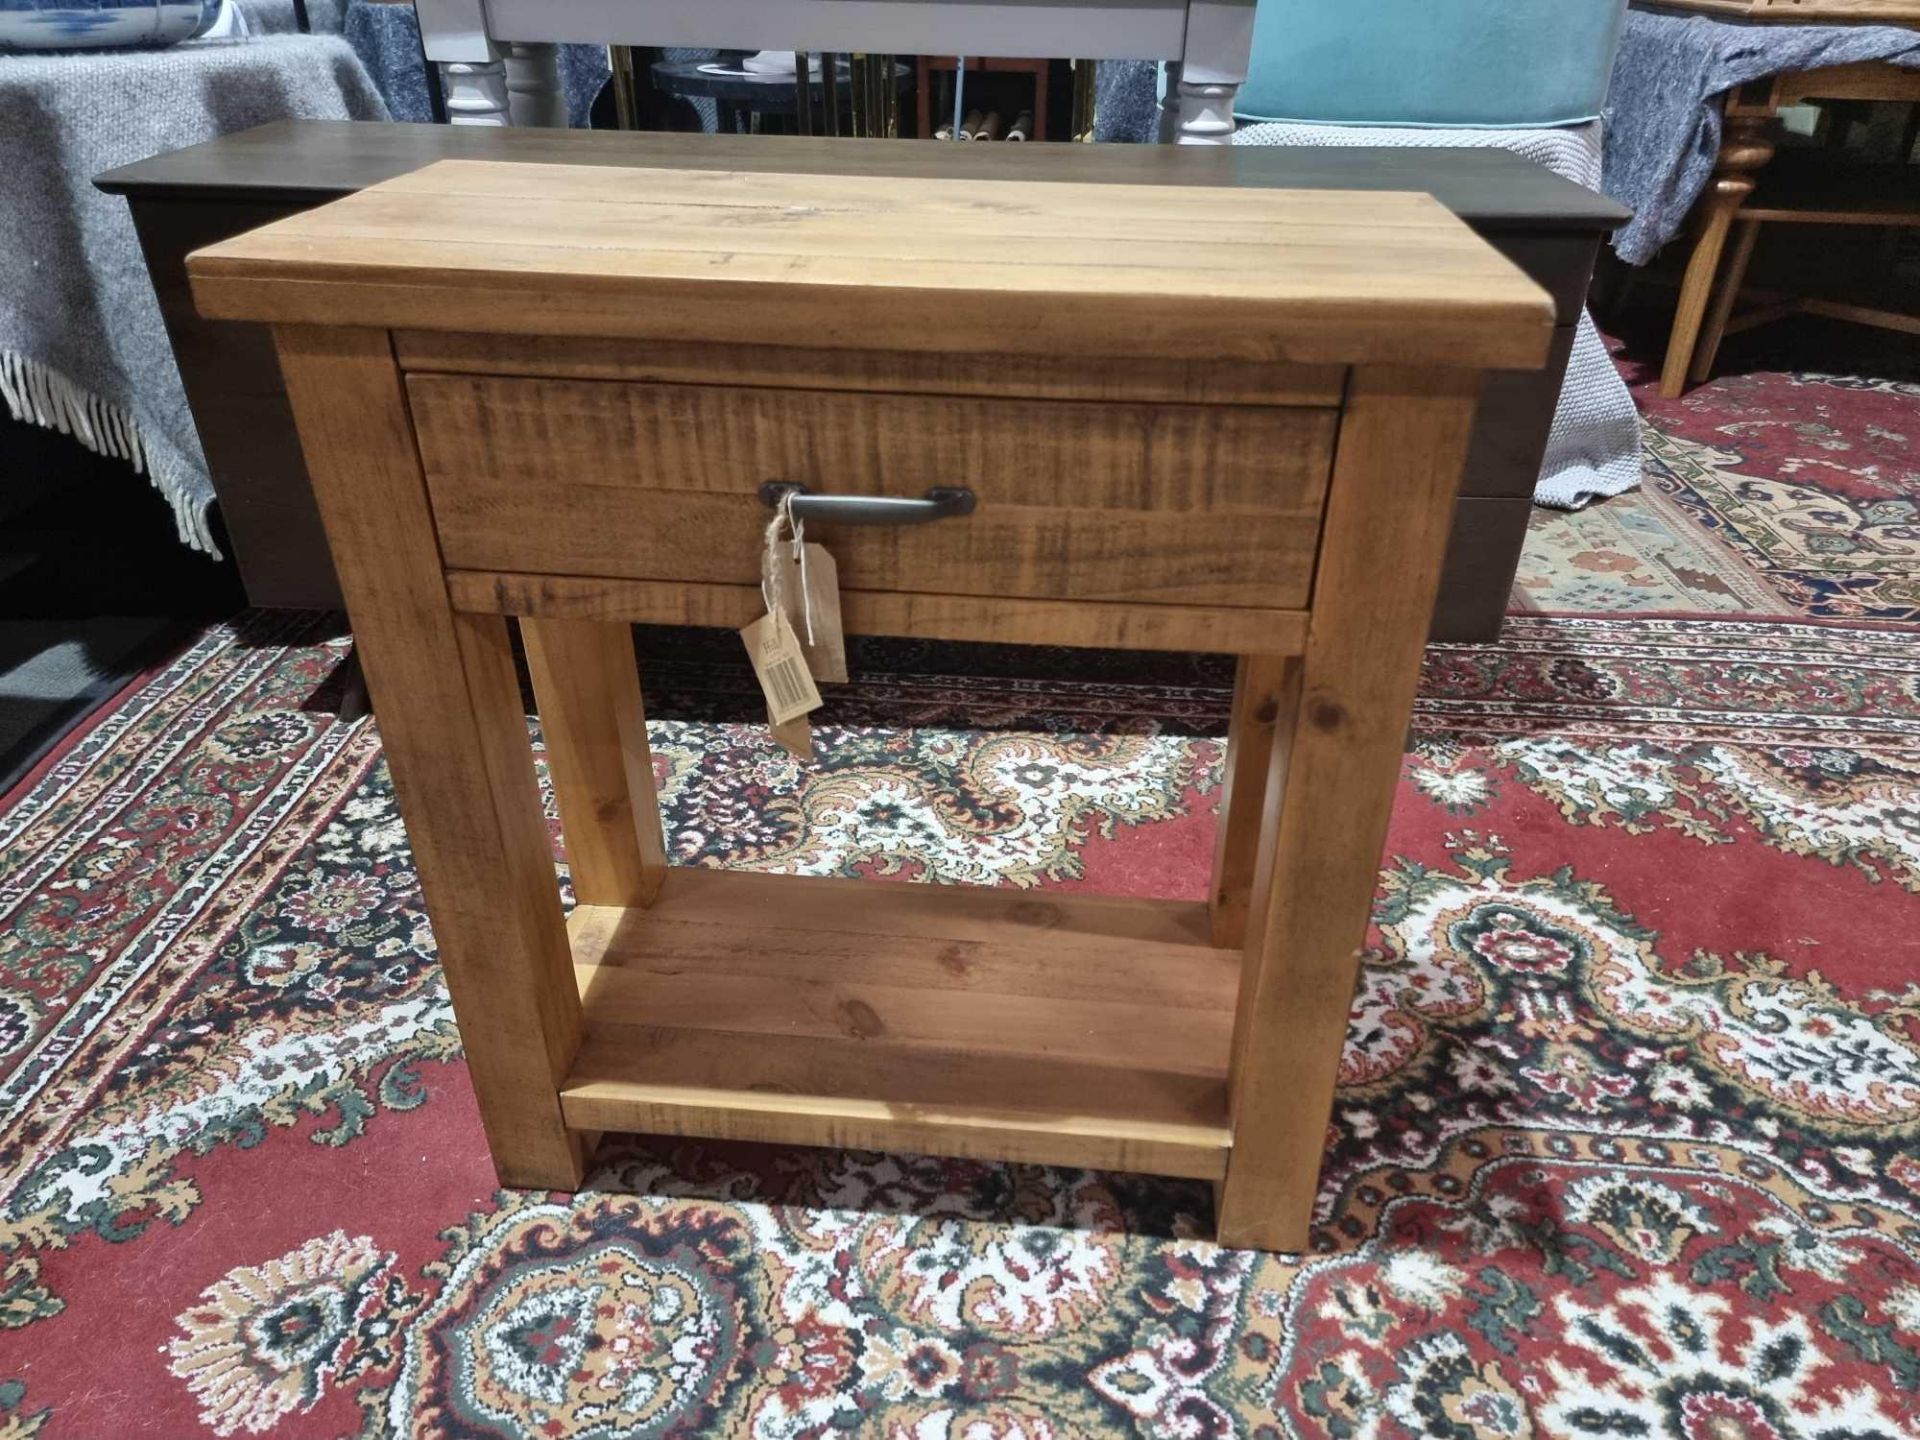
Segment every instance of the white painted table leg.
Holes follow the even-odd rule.
[[[500,50],[487,34],[483,0],[416,0],[415,6],[425,56],[439,74],[450,124],[464,125],[501,126],[511,124],[506,70]]]
[[[506,126],[513,123],[510,111],[507,70],[503,60],[481,62],[459,61],[438,64],[450,124],[477,126]]]
[[[511,123],[518,126],[565,128],[568,123],[566,103],[558,68],[558,47],[551,43],[507,42],[503,47]]]
[[[1229,144],[1235,127],[1233,108],[1238,88],[1246,79],[1251,52],[1254,0],[1190,0],[1183,60],[1169,75],[1167,93],[1163,102],[1162,137],[1183,144]]]
[[[1172,112],[1172,138],[1175,143],[1194,145],[1228,145],[1235,128],[1233,105],[1239,84],[1222,82],[1202,83],[1176,77],[1170,82],[1166,104]]]

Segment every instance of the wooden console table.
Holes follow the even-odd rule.
[[[582,1180],[585,1137],[605,1129],[901,1149],[1180,1174],[1219,1181],[1219,1237],[1230,1246],[1304,1248],[1343,1038],[1427,627],[1483,370],[1541,365],[1556,322],[1550,298],[1431,197],[1401,193],[1246,191],[445,162],[196,253],[188,267],[209,316],[270,322],[366,667],[497,1168],[505,1184],[572,1189]],[[837,557],[849,629],[930,637],[1240,652],[1222,836],[1211,905],[667,868],[628,624],[745,624],[757,615],[766,480],[916,503],[931,486],[971,488],[970,513],[927,523],[808,527]],[[509,643],[508,616],[525,636],[580,905],[564,923]]]
[[[704,47],[734,49],[789,48],[810,52],[997,56],[1011,58],[1144,59],[1176,64],[1164,106],[1171,137],[1188,144],[1228,144],[1234,131],[1233,102],[1250,62],[1254,0],[932,0],[507,0],[416,0],[425,52],[441,69],[450,119],[457,124],[562,123],[553,43]]]

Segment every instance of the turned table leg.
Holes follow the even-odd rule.
[[[1252,44],[1254,0],[1189,0],[1183,56],[1169,74],[1162,116],[1162,139],[1182,144],[1229,145],[1235,128],[1233,109],[1236,92],[1247,76]]]
[[[502,126],[512,124],[508,76],[501,49],[489,38],[483,0],[418,0],[415,6],[421,31],[422,51],[431,69],[438,71],[448,122],[455,125]]]
[[[439,62],[438,66],[449,124],[481,126],[506,126],[512,124],[506,67],[501,59],[492,60]]]
[[[1727,118],[1715,173],[1702,203],[1703,221],[1685,273],[1659,386],[1664,397],[1673,398],[1683,395],[1728,234],[1740,208],[1755,187],[1754,174],[1773,157],[1774,145],[1768,137],[1769,117],[1744,115]]]
[[[525,618],[521,626],[576,898],[585,905],[646,906],[657,895],[667,864],[630,626],[623,623]]]
[[[440,553],[401,378],[385,331],[298,326],[277,331],[280,362],[362,661],[381,704],[378,723],[434,929],[440,961],[466,1044],[469,1068],[499,1179],[506,1185],[573,1190],[583,1177],[582,1145],[562,1119],[557,1089],[580,1043],[580,1005],[506,624],[502,617],[453,612],[441,574]]]
[[[503,47],[510,124],[527,127],[566,128],[568,124],[566,98],[558,70],[558,46],[549,43],[507,42]]]
[[[1302,665],[1296,714],[1275,724],[1272,765],[1285,765],[1284,780],[1270,788],[1278,806],[1270,865],[1262,866],[1248,928],[1230,1066],[1232,1140],[1226,1175],[1218,1190],[1218,1239],[1225,1246],[1286,1251],[1305,1250],[1347,1024],[1446,540],[1480,385],[1472,372],[1355,370],[1339,439],[1315,588],[1313,623]]]

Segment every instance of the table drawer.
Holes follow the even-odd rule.
[[[834,550],[843,587],[859,590],[1294,608],[1307,603],[1338,414],[1332,409],[1068,401],[414,373],[407,382],[445,565],[459,569],[755,584],[767,510],[757,494],[764,480],[796,481],[820,493],[919,496],[931,487],[967,485],[978,497],[974,513],[919,526],[809,527]]]

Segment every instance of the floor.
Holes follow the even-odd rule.
[[[1527,597],[1581,615],[1518,614],[1500,644],[1430,649],[1335,1106],[1312,1252],[1270,1257],[1210,1245],[1208,1187],[1189,1181],[864,1153],[612,1138],[575,1196],[497,1190],[373,721],[339,722],[324,700],[343,649],[313,617],[255,612],[216,626],[82,730],[0,815],[0,1436],[20,1440],[140,1436],[731,1437],[1030,1440],[1233,1435],[1294,1440],[1903,1440],[1920,1430],[1920,985],[1920,634],[1904,615],[1920,398],[1911,383],[1776,372],[1732,378],[1652,416],[1659,486],[1536,529]],[[819,721],[826,758],[804,770],[765,739],[738,655],[686,634],[648,634],[644,646],[657,784],[675,863],[1194,897],[1206,887],[1230,673],[1214,660],[1169,657],[1146,669],[1096,655],[1066,679],[1053,659],[875,642]]]

